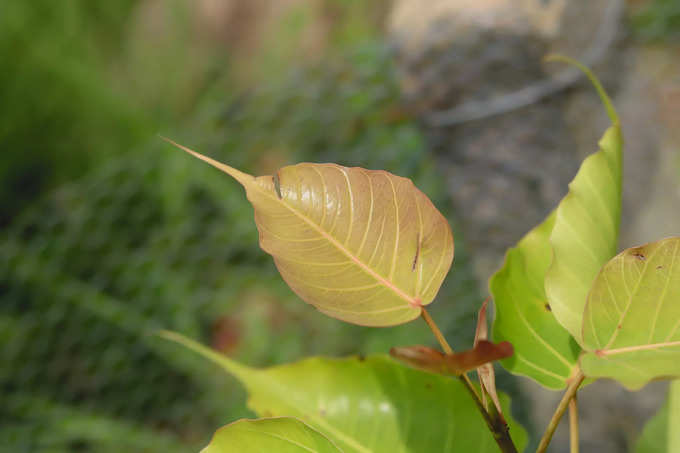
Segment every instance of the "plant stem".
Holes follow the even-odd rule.
[[[579,453],[579,428],[578,413],[577,396],[576,393],[569,403],[569,411],[570,433],[570,453]]]
[[[422,307],[422,316],[425,321],[429,327],[432,331],[435,337],[446,354],[451,356],[454,352],[433,319],[424,307]],[[463,380],[469,390],[473,393],[476,400],[481,400],[479,395],[472,384],[466,373],[460,376]]]
[[[510,436],[507,424],[499,417],[494,417],[487,411],[482,402],[479,395],[467,375],[463,374],[458,377],[466,389],[470,394],[481,414],[487,426],[491,432],[501,452],[506,453],[517,453],[517,450]],[[454,354],[453,350],[432,318],[424,307],[422,307],[422,317],[428,325],[437,340],[446,354]]]
[[[450,346],[440,330],[426,309],[422,307],[421,315],[432,331],[435,337],[439,343],[446,354],[453,354],[454,352]]]
[[[546,450],[559,423],[569,405],[571,400],[575,397],[578,389],[585,377],[580,369],[570,383],[551,420],[548,425],[536,451],[536,453],[544,453]]]

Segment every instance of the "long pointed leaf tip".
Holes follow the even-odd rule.
[[[175,142],[169,138],[159,135],[160,138],[174,146],[186,152],[220,170],[230,175],[240,183],[245,186],[255,180],[253,176],[238,170],[199,153]]]
[[[545,57],[543,61],[550,62],[564,62],[577,68],[585,74],[595,88],[603,104],[612,123],[617,124],[619,123],[619,118],[610,98],[604,89],[600,81],[589,68],[576,60],[569,57],[557,54],[550,54]]]

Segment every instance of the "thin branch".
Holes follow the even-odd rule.
[[[466,389],[470,394],[475,404],[479,410],[487,426],[491,432],[501,452],[506,453],[517,453],[517,450],[509,434],[508,426],[500,417],[491,415],[484,406],[479,395],[467,375],[463,374],[458,377]],[[422,307],[422,317],[425,321],[446,354],[454,354],[453,350],[432,318],[424,307]]]
[[[579,387],[585,378],[580,368],[577,374],[570,383],[551,420],[548,425],[536,451],[536,453],[544,453],[546,450],[561,419],[568,407],[571,400],[575,397]]]
[[[433,333],[445,353],[450,355],[454,353],[454,352],[450,346],[442,333],[432,318],[429,314],[425,307],[422,307],[422,311],[421,315]]]
[[[436,324],[425,307],[422,307],[422,316],[425,321],[426,322],[445,353],[449,356],[455,353]],[[466,374],[460,376],[468,388],[474,395],[475,399],[481,401],[480,395],[477,392]],[[480,407],[484,407],[483,403]]]
[[[579,453],[579,427],[578,412],[577,395],[574,395],[569,404],[569,411],[570,433],[570,453]]]

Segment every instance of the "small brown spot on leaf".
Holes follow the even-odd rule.
[[[622,327],[621,323],[620,325],[619,323],[617,326],[617,329],[621,329]]]
[[[544,307],[546,310],[546,311],[550,312],[552,311],[551,307],[547,302],[546,304],[545,302]]]
[[[641,261],[643,261],[647,258],[646,257],[642,252],[640,249],[636,249],[632,251],[631,255]]]
[[[417,262],[419,258],[420,250],[421,246],[420,233],[418,233],[417,240],[417,244],[416,251],[412,265],[412,271],[415,271],[416,269]]]
[[[663,269],[663,265],[660,265],[656,267],[656,270],[660,270]]]
[[[274,183],[275,190],[279,199],[283,199],[282,198],[280,183],[280,178],[278,170],[272,177],[273,185]]]
[[[365,356],[363,354],[359,354],[357,357],[357,360],[360,362],[364,362],[365,360]]]
[[[428,382],[425,384],[425,388],[427,389],[431,389],[432,388],[432,384]]]

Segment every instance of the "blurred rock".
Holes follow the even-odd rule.
[[[436,0],[424,9],[418,0],[397,0],[388,27],[396,55],[404,97],[421,122],[431,148],[439,155],[458,218],[457,227],[472,258],[481,287],[501,264],[504,251],[540,222],[560,200],[584,157],[597,150],[597,141],[610,123],[591,85],[566,73],[564,65],[541,65],[545,53],[557,52],[572,56],[594,68],[620,112],[625,139],[624,202],[621,235],[621,246],[640,244],[680,232],[679,141],[677,130],[680,100],[678,50],[643,49],[626,39],[622,0],[539,1],[482,0],[472,3],[459,0]],[[626,448],[663,399],[665,383],[652,385],[632,394],[609,382],[599,382],[583,390],[581,399],[582,443],[583,451],[618,452]],[[561,395],[542,390],[528,380],[522,380],[533,403],[534,424],[542,431]],[[568,452],[568,432],[559,430],[550,452]]]
[[[418,1],[402,0],[395,5],[389,28],[396,48],[404,95],[423,120],[431,147],[438,152],[449,176],[449,186],[466,243],[474,253],[478,278],[483,282],[497,266],[507,246],[516,242],[530,226],[539,222],[562,196],[579,163],[564,117],[564,97],[547,98],[507,113],[495,112],[494,101],[520,91],[549,77],[540,61],[551,48],[566,8],[563,1],[540,2],[536,1],[488,0],[473,3],[450,0],[440,0],[417,15]]]
[[[330,19],[319,12],[322,7],[303,0],[201,0],[196,3],[196,14],[197,30],[211,38],[222,42],[232,50],[240,52],[246,55],[259,49],[265,44],[271,44],[272,39],[282,30],[281,20],[300,15],[301,53],[318,55],[325,46]],[[303,20],[311,13],[319,20]]]
[[[653,416],[665,400],[667,386],[667,382],[656,382],[648,384],[643,390],[636,392],[629,392],[615,382],[608,380],[601,380],[586,386],[578,393],[580,446],[582,452],[615,453],[630,451],[640,433],[642,424]],[[533,403],[533,419],[540,435],[550,419],[562,396],[562,392],[553,392],[533,384],[524,386],[526,391],[531,396]],[[554,436],[548,451],[552,453],[566,453],[570,452],[568,417],[566,413]]]
[[[629,70],[623,78],[622,88],[616,100],[621,112],[626,144],[625,179],[623,222],[621,243],[625,247],[652,241],[664,237],[680,234],[680,132],[677,127],[680,121],[680,48],[640,47],[635,50]]]

